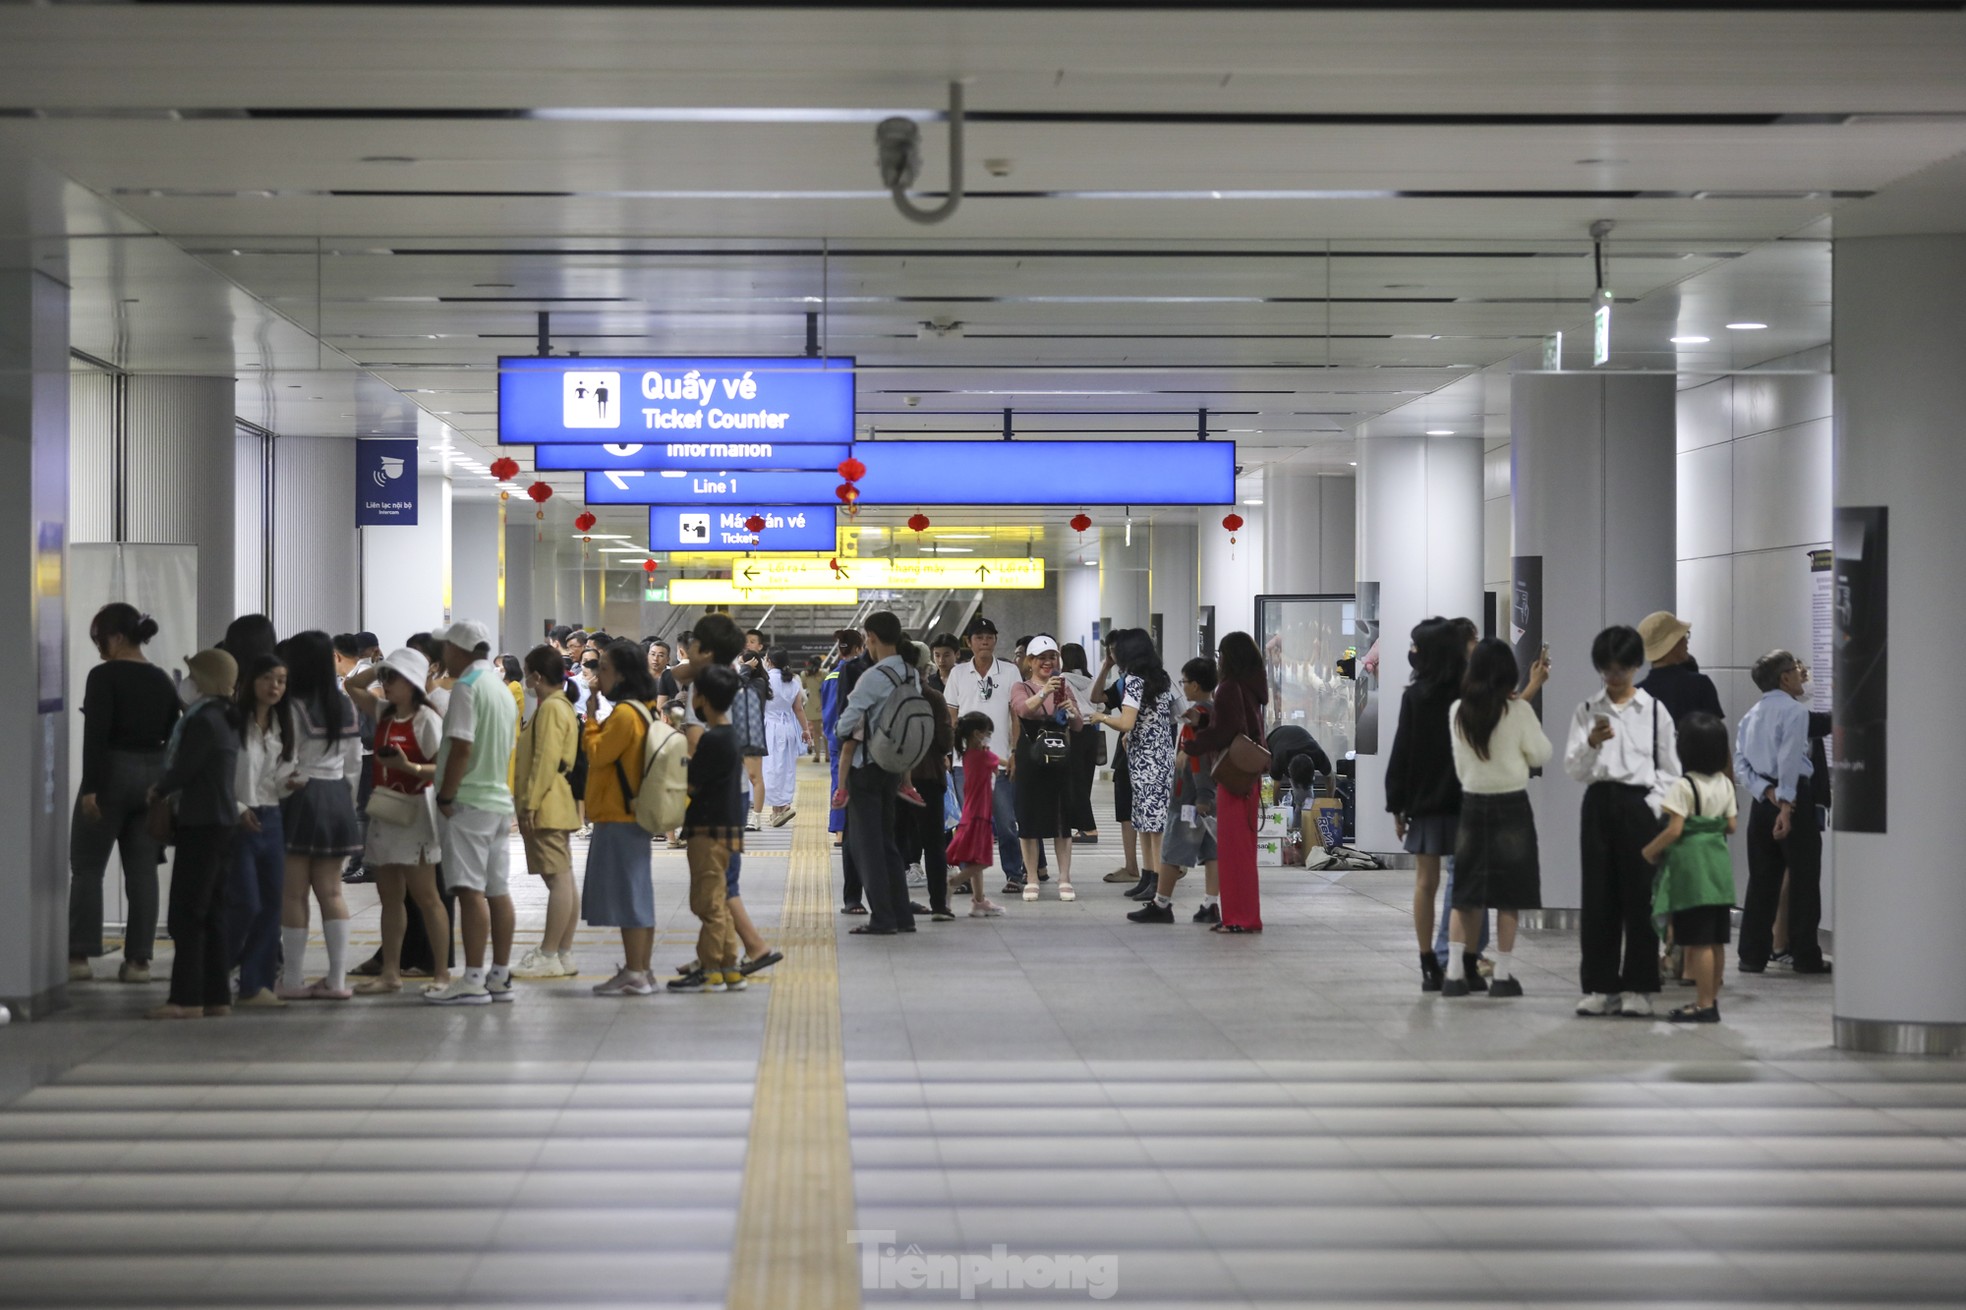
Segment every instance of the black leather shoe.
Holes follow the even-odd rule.
[[[1481,975],[1478,969],[1479,957],[1473,952],[1464,952],[1464,966],[1465,978],[1469,991],[1476,993],[1486,993],[1489,989],[1488,980]]]
[[[1130,922],[1145,924],[1171,924],[1175,921],[1171,904],[1164,906],[1150,901],[1126,916]]]
[[[1217,924],[1221,923],[1219,904],[1208,904],[1200,907],[1192,917],[1192,921],[1199,924]]]
[[[1491,998],[1518,998],[1523,996],[1523,989],[1518,979],[1510,978],[1491,980],[1488,990]]]
[[[1440,988],[1440,993],[1443,997],[1450,998],[1466,997],[1471,991],[1469,979],[1444,978]]]
[[[1134,888],[1125,893],[1127,898],[1137,900],[1143,900],[1151,898],[1157,891],[1158,880],[1157,876],[1143,874]]]
[[[1437,957],[1431,950],[1424,950],[1419,953],[1422,975],[1422,992],[1429,993],[1441,991],[1444,974],[1444,970]]]

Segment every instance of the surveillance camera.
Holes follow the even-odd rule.
[[[921,167],[920,128],[912,120],[899,116],[886,119],[877,126],[876,137],[879,167],[883,183],[890,190],[906,190],[913,186]]]
[[[911,408],[919,407],[921,400],[920,395],[908,395],[904,397],[905,405]]]

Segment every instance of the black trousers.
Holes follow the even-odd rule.
[[[1788,944],[1796,965],[1812,969],[1823,962],[1820,945],[1822,837],[1812,804],[1797,805],[1788,836],[1779,842],[1772,835],[1779,807],[1762,798],[1753,801],[1747,824],[1746,841],[1749,874],[1738,948],[1741,965],[1751,969],[1764,968],[1773,950],[1773,930],[1785,873],[1789,883]]]
[[[170,1003],[184,1007],[228,1006],[232,1003],[227,935],[224,924],[225,890],[230,870],[232,827],[214,825],[179,827],[169,898],[167,925],[175,947],[169,990]]]
[[[905,873],[897,837],[898,777],[870,764],[849,769],[846,843],[863,881],[871,928],[896,930],[914,928],[907,892]]]
[[[848,806],[842,811],[841,850],[843,878],[842,907],[850,907],[863,904],[865,899],[862,877],[852,835],[853,808],[850,793]],[[852,781],[850,777],[842,777],[851,794]]]
[[[1657,993],[1661,987],[1659,967],[1660,944],[1651,918],[1654,869],[1640,854],[1662,826],[1648,805],[1645,788],[1599,782],[1586,789],[1581,818],[1581,983],[1584,993]]]
[[[1096,782],[1098,742],[1104,729],[1088,726],[1072,734],[1068,759],[1069,795],[1066,810],[1067,821],[1075,831],[1083,832],[1097,830],[1092,803],[1092,793]]]
[[[948,776],[942,774],[933,782],[916,779],[916,786],[926,805],[919,808],[902,802],[899,806],[899,819],[908,851],[915,852],[924,870],[931,909],[944,911],[948,906],[946,847],[947,833],[943,825]]]

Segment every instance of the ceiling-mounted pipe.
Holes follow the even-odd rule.
[[[955,213],[963,197],[963,159],[964,95],[961,81],[951,81],[949,88],[948,139],[950,162],[950,180],[945,199],[937,209],[925,209],[915,204],[907,193],[921,171],[920,128],[913,120],[899,116],[886,119],[876,127],[879,166],[883,182],[889,189],[896,206],[905,217],[920,224],[940,223]]]

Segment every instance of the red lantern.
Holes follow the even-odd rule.
[[[553,495],[553,491],[549,484],[542,481],[536,481],[526,489],[526,493],[536,504],[541,505]]]
[[[907,526],[918,534],[927,529],[931,524],[930,519],[925,515],[918,512],[910,517],[907,521]]]
[[[1245,521],[1239,514],[1232,512],[1222,519],[1222,526],[1233,534],[1241,529]]]
[[[597,524],[597,518],[592,512],[583,512],[574,520],[574,525],[578,531],[584,534],[589,533]]]
[[[1077,533],[1082,534],[1092,526],[1093,522],[1091,518],[1081,511],[1069,521],[1069,526]]]
[[[745,520],[745,528],[753,534],[761,534],[768,524],[763,516],[754,514]]]
[[[849,483],[856,482],[864,477],[866,473],[866,466],[858,459],[850,457],[838,465],[837,471],[839,475]]]
[[[648,559],[643,562],[642,568],[646,574],[653,574],[658,568],[657,562],[652,559]]]
[[[502,482],[512,480],[520,471],[520,466],[516,460],[508,456],[504,456],[494,460],[490,466],[490,471],[497,480]]]
[[[835,488],[835,495],[846,507],[846,512],[850,518],[856,514],[855,504],[860,494],[857,488],[850,482],[844,482]]]

